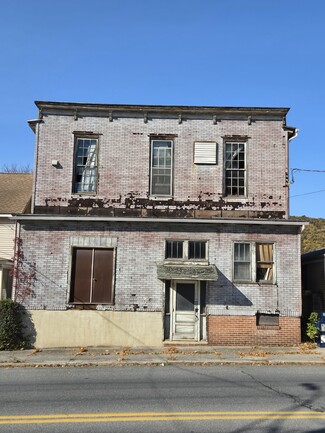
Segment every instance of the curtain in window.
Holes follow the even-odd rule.
[[[240,243],[234,245],[234,280],[251,280],[251,261],[250,244]]]
[[[172,191],[171,185],[172,177],[172,141],[158,141],[156,140],[152,142],[152,149],[151,172],[151,194],[164,195],[171,195]]]
[[[260,280],[269,281],[273,281],[273,244],[257,244],[256,247],[257,272],[257,280],[262,281]]]

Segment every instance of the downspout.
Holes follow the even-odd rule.
[[[19,248],[20,230],[20,223],[16,220],[15,231],[14,254],[13,261],[13,273],[12,292],[12,300],[15,301],[16,299],[16,282],[17,278],[16,277],[18,270],[17,266],[18,266],[17,262],[18,264],[17,256]]]
[[[31,204],[31,212],[33,215],[34,211],[35,202],[36,190],[36,184],[38,165],[38,160],[39,138],[39,126],[42,121],[40,114],[38,119],[28,121],[28,123],[31,128],[35,134],[36,135],[35,140],[34,162],[33,179],[33,186]]]
[[[290,192],[289,165],[289,142],[298,136],[299,129],[294,127],[285,127],[285,128],[287,131],[287,166],[288,174],[287,172],[288,177],[287,184],[288,190],[287,209],[287,215],[289,219],[290,213]]]

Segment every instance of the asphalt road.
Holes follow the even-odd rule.
[[[255,433],[259,432],[274,433],[325,433],[325,369],[321,367],[293,367],[285,366],[263,367],[253,366],[183,367],[102,367],[80,368],[43,368],[39,369],[17,368],[0,369],[0,433],[54,432],[61,433],[119,432],[145,433],[168,432]]]

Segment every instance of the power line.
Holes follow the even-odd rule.
[[[325,192],[325,189],[322,190],[314,191],[306,193],[299,194],[290,196],[290,198],[302,196],[314,194],[322,192]]]
[[[294,183],[294,173],[297,172],[312,172],[321,173],[325,173],[325,170],[321,170],[307,169],[306,169],[295,168],[291,169],[291,183]]]

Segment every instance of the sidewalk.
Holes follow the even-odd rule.
[[[0,351],[0,368],[17,367],[70,367],[93,366],[136,366],[199,365],[209,366],[226,365],[310,365],[325,366],[325,348],[318,347],[314,348],[307,344],[302,344],[294,347],[230,347],[208,346],[171,345],[162,347],[144,348],[124,348],[120,347],[100,348],[90,348],[42,349],[11,351]]]

